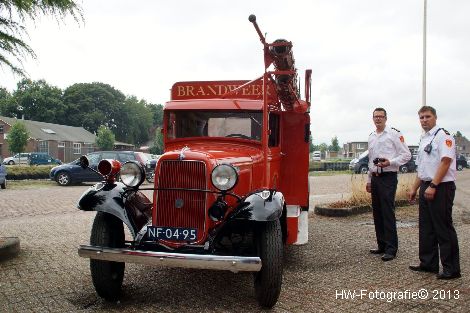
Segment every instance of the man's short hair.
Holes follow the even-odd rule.
[[[428,111],[432,113],[436,118],[437,116],[436,110],[433,107],[429,106],[423,106],[419,109],[418,114]]]
[[[373,112],[374,115],[374,112],[379,111],[380,111],[384,112],[385,118],[387,115],[387,113],[385,109],[380,107],[376,108],[375,108]]]

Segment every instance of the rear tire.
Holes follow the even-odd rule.
[[[260,306],[264,308],[272,308],[276,303],[279,297],[282,283],[283,263],[283,252],[282,233],[279,219],[275,221],[267,222],[256,226],[261,228],[256,231],[255,242],[258,254],[262,262],[262,267],[260,271],[254,274],[254,285],[256,298]]]
[[[408,173],[409,170],[407,166],[404,165],[399,168],[400,172],[404,173]]]
[[[119,299],[124,275],[125,263],[100,260],[90,259],[90,267],[93,284],[98,295],[108,301],[115,301]],[[123,224],[118,218],[110,214],[102,212],[97,212],[92,229],[90,241],[90,245],[114,248],[120,248],[124,247],[125,238]]]
[[[4,182],[5,183],[0,184],[1,189],[6,189],[7,182],[6,178]]]

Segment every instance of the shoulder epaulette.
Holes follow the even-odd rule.
[[[450,134],[446,129],[442,128],[442,129],[446,135],[450,135]]]
[[[394,130],[396,130],[394,131],[401,132],[399,130],[393,127],[390,128]]]

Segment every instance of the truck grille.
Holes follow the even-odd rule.
[[[157,196],[156,225],[166,227],[173,227],[196,228],[198,231],[198,236],[196,241],[198,241],[204,236],[204,232],[206,215],[205,209],[206,199],[206,192],[179,190],[159,190]],[[162,161],[158,178],[158,188],[206,189],[206,174],[205,163],[200,161],[171,161]]]

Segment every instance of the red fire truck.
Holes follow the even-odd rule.
[[[165,152],[159,159],[155,169],[154,187],[144,188],[145,171],[139,163],[131,161],[121,165],[117,160],[102,160],[97,168],[104,181],[88,189],[79,200],[78,209],[97,212],[92,229],[90,244],[79,246],[79,256],[90,258],[92,279],[98,295],[108,300],[118,300],[122,286],[125,263],[137,263],[160,266],[253,272],[256,298],[260,306],[269,308],[275,306],[281,290],[283,267],[283,245],[307,243],[309,198],[308,167],[310,124],[309,114],[310,100],[310,69],[305,72],[305,101],[300,98],[298,78],[292,51],[292,43],[282,39],[267,44],[256,22],[256,16],[249,16],[264,47],[265,72],[259,77],[250,81],[207,81],[174,83],[171,92],[171,99],[164,107],[164,134]],[[144,196],[143,190],[153,190],[153,201]],[[127,227],[132,238],[125,238],[123,224]],[[81,157],[82,167],[89,166],[86,157]]]

